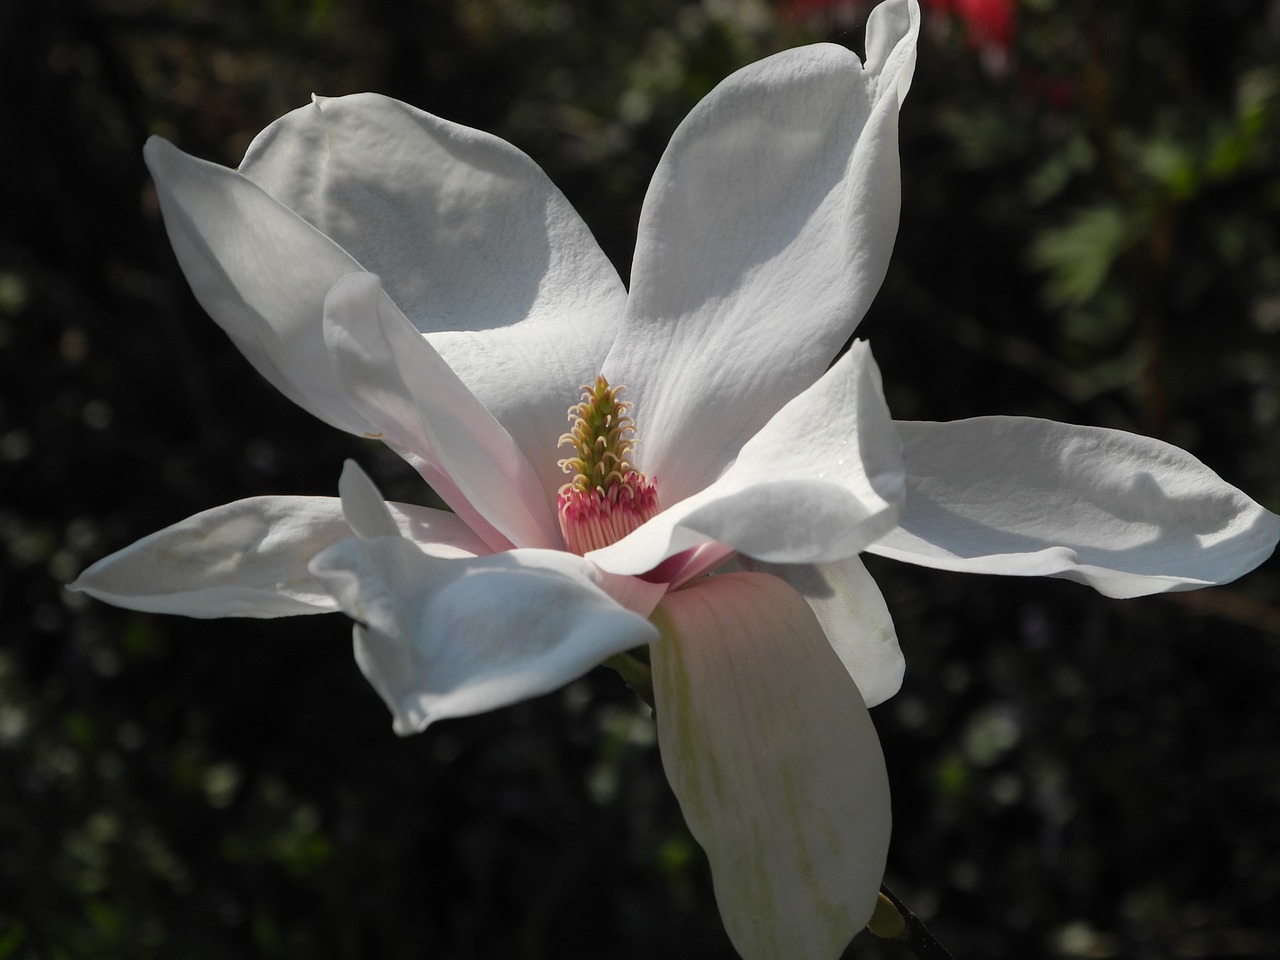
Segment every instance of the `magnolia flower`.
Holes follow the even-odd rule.
[[[317,100],[268,126],[235,171],[191,158],[158,138],[145,147],[173,247],[198,299],[260,372],[296,403],[337,428],[381,440],[412,463],[453,512],[386,502],[354,464],[341,474],[338,498],[259,497],[214,508],[152,535],[89,568],[73,586],[122,607],[200,617],[272,616],[339,611],[354,619],[355,658],[405,734],[552,690],[609,658],[648,645],[662,762],[693,834],[707,851],[725,927],[744,958],[835,958],[871,915],[890,832],[887,774],[867,709],[897,691],[904,667],[886,605],[857,556],[863,549],[942,569],[1075,578],[1117,597],[1230,581],[1262,561],[1276,543],[1280,521],[1177,448],[1125,433],[1016,418],[894,424],[865,342],[839,355],[883,279],[898,220],[897,115],[914,70],[919,14],[915,0],[886,0],[868,20],[866,62],[832,44],[790,50],[734,73],[700,103],[675,133],[644,199],[629,292],[568,203],[527,156],[500,140],[372,94]]]

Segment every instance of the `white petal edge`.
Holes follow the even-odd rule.
[[[497,550],[509,545],[540,547],[560,546],[561,537],[549,499],[531,465],[507,432],[391,301],[373,273],[353,273],[339,280],[324,300],[324,334],[333,364],[353,405],[369,420],[371,431],[412,461],[416,456],[426,461],[429,482],[437,471],[448,479],[438,493]],[[487,535],[492,528],[503,540]]]
[[[890,698],[900,690],[905,671],[905,662],[890,613],[881,592],[859,557],[823,564],[770,564],[739,557],[741,569],[772,575],[782,579],[803,596],[817,618],[825,635],[859,689],[868,707],[874,707]]]
[[[353,534],[337,498],[289,496],[251,498],[209,509],[154,533],[89,566],[69,588],[117,606],[152,613],[180,614],[196,618],[239,617],[265,618],[336,611],[338,607],[326,587],[308,571],[308,563],[321,551]],[[468,557],[485,547],[456,516],[439,510],[402,504],[388,504],[398,531],[439,556]]]
[[[166,228],[177,259],[197,299],[261,375],[288,398],[332,426],[359,435],[363,422],[350,406],[330,366],[322,334],[323,300],[337,279],[362,268],[349,254],[252,182],[232,170],[189,156],[159,137],[151,137],[144,148],[144,157],[154,179]]]
[[[602,371],[611,383],[627,385],[639,436],[638,465],[646,472],[664,477],[670,496],[680,500],[707,485],[779,408],[818,378],[852,334],[884,278],[897,229],[900,199],[896,118],[913,69],[919,13],[914,0],[893,0],[870,20],[868,45],[877,58],[867,69],[843,46],[820,44],[782,52],[741,69],[718,85],[679,126],[654,175],[640,217],[627,317]]]
[[[709,487],[671,506],[620,541],[587,555],[605,570],[623,575],[649,572],[667,558],[714,540],[757,559],[781,563],[824,562],[853,556],[896,524],[902,494],[903,474],[898,438],[884,401],[878,368],[865,341],[857,341],[818,382],[786,405],[744,446],[731,466]],[[664,477],[655,477],[660,497],[665,497]]]
[[[527,155],[497,137],[440,118],[390,98],[366,93],[336,98],[319,97],[268,126],[251,144],[239,171],[347,249],[366,269],[381,275],[388,293],[417,329],[428,334],[445,359],[518,442],[551,490],[560,483],[554,447],[579,384],[593,381],[625,310],[626,291],[617,273],[569,202]]]
[[[660,598],[663,587],[635,582],[632,602],[647,598],[640,613],[625,606],[603,589],[599,572],[584,559],[560,551],[518,550],[482,557],[444,560],[430,556],[402,537],[380,537],[370,540],[348,539],[331,547],[312,560],[310,570],[326,584],[343,611],[357,621],[354,634],[356,662],[393,713],[395,731],[403,736],[421,731],[439,719],[479,714],[548,692],[580,676],[613,654],[651,642],[657,632],[644,616]]]
[[[989,417],[949,422],[898,422],[907,472],[907,496],[899,527],[866,549],[870,552],[927,567],[976,573],[1056,576],[1088,584],[1108,597],[1124,598],[1226,583],[1253,569],[1271,555],[1280,535],[1280,517],[1270,513],[1185,451],[1161,441],[1116,430],[1016,417]]]
[[[891,823],[888,780],[878,738],[858,690],[827,641],[808,603],[781,580],[761,574],[738,573],[711,577],[665,597],[652,617],[662,636],[651,650],[659,741],[664,768],[693,835],[708,853],[719,910],[731,940],[744,960],[835,960],[871,916],[887,855]]]

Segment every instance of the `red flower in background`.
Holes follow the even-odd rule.
[[[922,6],[931,9],[941,16],[954,17],[964,24],[966,40],[970,48],[978,52],[985,66],[994,73],[1003,73],[1007,67],[1008,53],[1013,41],[1016,25],[1016,0],[920,0]],[[832,30],[848,26],[858,21],[861,7],[866,6],[864,0],[782,0],[780,11],[784,20],[792,22],[806,22],[815,27],[825,27]]]
[[[1016,9],[1015,0],[921,0],[924,6],[953,14],[964,23],[969,44],[975,48],[995,49],[1003,52],[1007,51],[1012,42],[1016,25]]]

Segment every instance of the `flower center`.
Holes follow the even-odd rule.
[[[636,470],[628,458],[635,443],[634,422],[628,414],[632,404],[619,399],[623,387],[611,387],[603,376],[597,376],[594,386],[583,386],[580,402],[569,408],[568,417],[573,427],[559,438],[559,446],[572,445],[575,455],[557,462],[563,471],[574,476],[558,492],[558,514],[566,549],[580,555],[616,542],[660,512],[655,481]]]

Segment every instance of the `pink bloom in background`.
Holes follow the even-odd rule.
[[[967,45],[978,54],[984,66],[993,73],[1002,74],[1007,70],[1008,58],[1016,30],[1016,0],[921,0],[921,5],[932,12],[936,32],[945,34],[946,24],[953,16],[963,24]],[[792,23],[806,23],[816,29],[840,30],[853,25],[860,19],[861,8],[868,6],[863,0],[783,0],[780,11],[783,20]]]
[[[952,14],[962,21],[965,27],[968,43],[975,49],[991,48],[1006,53],[1012,43],[1016,26],[1016,9],[1014,0],[923,0],[923,6]]]

